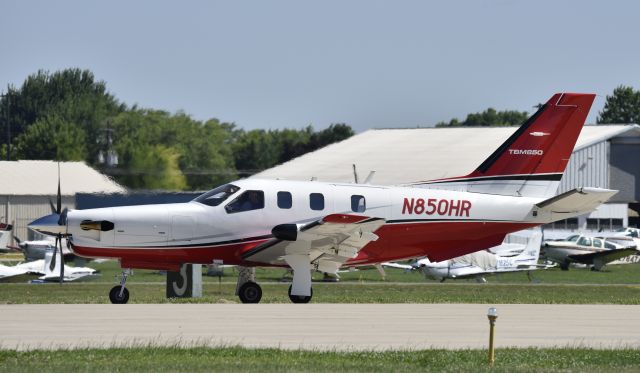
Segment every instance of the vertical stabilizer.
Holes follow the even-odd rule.
[[[595,94],[559,93],[552,97],[483,162],[468,176],[414,183],[415,186],[450,188],[464,188],[468,191],[492,194],[537,197],[549,197],[555,194],[576,142],[594,100]]]

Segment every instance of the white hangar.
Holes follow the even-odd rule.
[[[376,171],[371,184],[389,185],[466,175],[472,171],[515,131],[518,127],[476,127],[472,128],[423,128],[401,129],[375,129],[366,131],[341,142],[333,144],[252,176],[253,178],[304,180],[315,178],[320,181],[337,182],[354,182],[353,165],[356,165],[361,182],[370,171]],[[563,176],[558,194],[577,187],[588,186],[621,190],[610,202],[588,216],[555,223],[554,228],[579,229],[613,229],[631,224],[639,225],[638,214],[640,198],[640,125],[588,125],[584,127],[575,147],[569,164]]]
[[[27,224],[36,219],[51,213],[50,201],[56,203],[58,179],[58,163],[54,161],[26,160],[18,161],[0,161],[0,201],[4,206],[0,210],[0,220],[13,225],[13,235],[22,240],[32,238],[32,233],[28,233]],[[59,162],[60,168],[62,207],[76,208],[76,193],[125,193],[126,189],[104,175],[82,162]]]

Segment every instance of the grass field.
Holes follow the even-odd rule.
[[[493,368],[487,367],[487,353],[483,350],[430,350],[375,352],[331,352],[291,351],[272,349],[246,349],[238,347],[214,348],[193,348],[147,347],[124,349],[91,349],[47,351],[40,350],[23,352],[0,350],[0,371],[8,372],[55,371],[147,371],[162,372],[185,371],[193,372],[208,371],[233,372],[394,372],[533,372],[537,371],[594,372],[612,371],[621,372],[636,372],[640,370],[640,350],[629,349],[611,350],[601,350],[574,348],[552,349],[500,349],[496,351],[496,362]]]
[[[472,280],[449,281],[442,283],[427,281],[418,273],[392,269],[387,269],[387,280],[383,281],[376,269],[342,273],[340,283],[315,282],[313,302],[320,303],[536,303],[559,304],[640,304],[640,265],[609,266],[605,272],[594,272],[580,268],[563,271],[556,269],[534,272],[535,282],[530,283],[525,273],[515,273],[489,277],[489,283],[480,284]],[[87,282],[59,284],[27,284],[23,278],[18,282],[0,284],[0,303],[108,303],[107,293],[116,282],[115,276],[120,270],[116,262],[90,264],[101,271],[101,276]],[[136,271],[127,284],[131,294],[130,303],[196,302],[200,303],[239,302],[234,294],[236,274],[234,269],[228,268],[221,279],[204,276],[203,297],[190,299],[165,299],[165,275],[152,271]],[[257,279],[263,288],[263,303],[289,303],[286,293],[289,284],[280,280],[285,270],[277,269],[257,269]]]

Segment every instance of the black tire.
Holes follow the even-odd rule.
[[[118,285],[112,288],[109,293],[109,298],[112,304],[125,304],[128,302],[129,298],[129,292],[127,288],[126,287],[123,289],[122,296],[120,296],[120,291],[122,287]]]
[[[292,285],[290,285],[288,291],[288,296],[292,303],[298,303],[300,304],[309,303],[313,296],[313,290],[311,287],[310,292],[311,296],[304,296],[292,295],[291,293],[292,289]]]
[[[238,295],[242,303],[259,303],[261,299],[262,295],[262,290],[260,286],[256,283],[252,282],[246,282],[241,286],[239,290]]]
[[[564,263],[560,263],[560,269],[564,271],[568,271],[569,269],[569,263],[567,262],[562,262]]]

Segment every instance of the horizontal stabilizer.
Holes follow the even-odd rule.
[[[598,188],[586,188],[586,187],[572,190],[548,199],[536,204],[537,207],[544,211],[555,213],[578,215],[592,211],[601,204],[605,202],[618,192],[617,190],[604,189]]]

